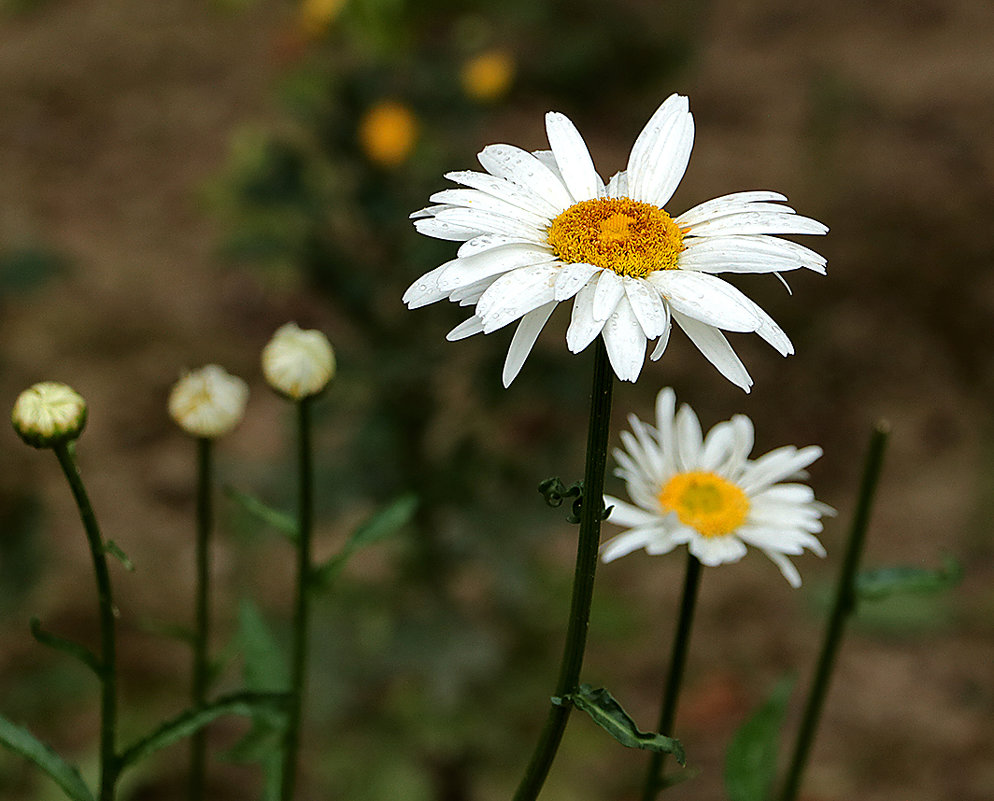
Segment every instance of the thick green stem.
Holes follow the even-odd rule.
[[[564,698],[577,690],[585,648],[598,554],[603,506],[603,489],[614,375],[609,365],[602,339],[598,338],[595,355],[579,535],[570,614],[558,680],[549,714],[530,762],[515,794],[514,801],[532,801],[539,795],[564,733],[571,706]]]
[[[838,580],[834,603],[792,756],[780,797],[781,801],[793,801],[797,796],[829,686],[834,663],[842,638],[847,618],[855,611],[856,601],[855,578],[864,544],[876,488],[879,482],[883,459],[889,433],[889,426],[879,422],[872,432],[858,498],[853,518],[843,563]]]
[[[311,445],[310,398],[298,400],[298,472],[299,476],[298,513],[298,538],[297,548],[298,562],[296,596],[293,623],[293,636],[287,724],[284,746],[280,801],[292,801],[296,784],[302,710],[306,679],[306,665],[308,649],[308,627],[310,610],[311,542],[313,511],[313,475]]]
[[[193,708],[200,708],[206,704],[209,679],[209,656],[208,652],[211,590],[210,583],[210,535],[213,523],[212,496],[212,440],[208,438],[197,438],[196,546],[195,623],[193,649],[192,687],[191,695]],[[204,797],[206,770],[207,738],[205,729],[200,729],[191,736],[190,770],[189,783],[190,801],[202,801]]]
[[[100,742],[100,782],[99,801],[114,801],[119,769],[118,759],[115,751],[117,712],[115,612],[104,544],[95,515],[84,486],[70,444],[61,443],[52,447],[68,482],[77,505],[87,538],[96,577],[101,643],[100,665],[101,697]]]
[[[668,673],[664,687],[663,698],[657,732],[672,737],[678,700],[685,668],[702,569],[700,561],[688,552],[685,577],[677,627],[675,631]],[[642,801],[654,801],[660,791],[664,789],[663,771],[666,753],[654,752],[651,757],[644,783]]]

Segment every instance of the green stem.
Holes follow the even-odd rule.
[[[192,708],[201,708],[206,704],[209,678],[209,665],[208,650],[210,615],[210,535],[213,523],[212,496],[212,440],[206,437],[197,439],[196,547],[195,626],[193,648],[192,688]],[[205,787],[207,742],[206,730],[202,728],[192,735],[191,742],[189,787],[190,791],[190,801],[203,801]]]
[[[559,676],[554,695],[557,700],[577,691],[586,641],[598,554],[603,503],[603,489],[614,375],[609,365],[602,338],[597,338],[592,386],[582,506],[580,512],[580,525],[570,613]],[[571,706],[566,701],[554,701],[530,762],[514,796],[514,801],[533,801],[541,790],[564,733]]]
[[[101,684],[100,757],[100,784],[99,801],[113,801],[119,770],[118,760],[115,749],[117,713],[115,617],[115,612],[104,544],[95,515],[84,486],[70,444],[58,443],[53,449],[74,496],[86,534],[94,568],[97,585],[101,643],[99,673]]]
[[[829,686],[832,671],[847,619],[855,610],[856,604],[855,578],[865,540],[876,488],[879,482],[883,458],[889,433],[889,426],[882,422],[877,424],[872,432],[859,493],[843,563],[839,576],[833,606],[791,760],[780,797],[781,801],[794,801],[797,795]]]
[[[311,567],[311,541],[313,510],[313,474],[311,449],[310,398],[303,398],[298,403],[298,462],[299,484],[298,507],[298,564],[296,594],[293,623],[293,637],[290,687],[281,784],[281,801],[292,801],[295,791],[302,711],[306,675]]]
[[[678,701],[688,653],[691,631],[702,571],[700,560],[688,552],[686,570],[677,626],[674,637],[668,673],[665,684],[657,732],[672,737]],[[642,801],[653,801],[665,787],[663,772],[666,754],[657,752],[652,754],[646,775],[642,797]]]

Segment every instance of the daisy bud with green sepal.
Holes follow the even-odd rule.
[[[25,442],[35,448],[49,448],[75,440],[83,431],[87,417],[87,405],[84,398],[67,385],[57,382],[42,382],[34,385],[20,394],[14,405],[11,418],[14,429]]]

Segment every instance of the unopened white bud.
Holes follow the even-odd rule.
[[[26,443],[36,448],[52,447],[78,438],[85,426],[87,415],[87,404],[83,398],[67,385],[56,382],[40,382],[22,392],[16,400],[11,417],[14,429]]]
[[[211,364],[187,373],[173,386],[168,403],[169,412],[174,421],[187,433],[197,437],[214,439],[228,433],[240,422],[243,416],[249,392],[247,384],[241,379],[228,373],[218,365]]]
[[[294,400],[299,400],[320,393],[335,374],[336,364],[333,350],[326,336],[318,330],[302,330],[294,323],[287,323],[278,329],[264,349],[262,355],[263,372],[268,383],[278,393]]]

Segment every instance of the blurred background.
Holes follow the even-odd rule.
[[[291,419],[261,380],[257,354],[274,330],[288,319],[327,332],[337,351],[340,372],[320,409],[319,556],[333,554],[361,519],[403,493],[416,492],[420,510],[403,534],[357,557],[316,613],[301,800],[491,801],[510,797],[544,718],[561,646],[576,531],[534,491],[544,477],[581,478],[591,353],[573,358],[563,345],[566,317],[557,312],[511,390],[499,383],[509,332],[447,344],[443,334],[465,315],[448,304],[407,312],[399,298],[411,281],[454,255],[454,245],[417,236],[406,217],[490,142],[545,149],[544,111],[563,110],[580,127],[603,177],[624,167],[632,141],[661,100],[676,90],[689,95],[697,126],[695,150],[671,211],[738,189],[776,189],[832,232],[807,244],[829,257],[829,276],[789,274],[792,298],[772,276],[737,280],[792,336],[798,355],[784,361],[755,337],[731,338],[757,383],[748,397],[720,377],[679,333],[635,385],[616,386],[614,441],[629,411],[650,418],[655,392],[670,384],[708,426],[743,411],[757,422],[757,454],[786,443],[823,445],[810,482],[840,513],[822,536],[829,558],[798,557],[804,588],[794,592],[761,554],[705,573],[678,728],[696,777],[669,792],[674,801],[722,799],[722,755],[734,731],[784,674],[799,676],[787,729],[792,735],[817,649],[871,425],[884,416],[894,427],[864,564],[937,566],[950,554],[966,566],[961,586],[941,596],[905,597],[864,607],[843,648],[804,790],[807,801],[979,801],[994,796],[994,537],[994,361],[991,356],[994,234],[994,16],[989,0],[758,0],[463,2],[391,0],[161,0],[0,0],[0,396],[9,409],[20,390],[45,378],[70,383],[91,405],[79,459],[105,533],[124,547],[137,569],[113,571],[120,616],[124,742],[185,707],[189,650],[167,632],[192,621],[194,447],[167,418],[166,394],[183,370],[216,361],[252,385],[245,422],[218,446],[218,480],[288,508],[293,504]],[[92,774],[96,763],[97,687],[84,669],[32,641],[27,621],[37,614],[49,630],[95,642],[93,580],[81,528],[53,458],[23,446],[9,428],[0,432],[0,709]],[[644,729],[654,725],[683,570],[682,558],[635,555],[600,569],[584,680],[609,687]],[[262,621],[282,641],[294,565],[287,544],[219,495],[215,556],[218,692],[242,687],[244,630]],[[637,798],[646,755],[625,750],[577,714],[542,798],[580,800]],[[261,773],[239,742],[248,724],[227,719],[212,727],[212,799],[258,798]],[[184,797],[186,747],[165,751],[127,778],[121,798],[154,801]],[[0,799],[47,801],[59,792],[21,759],[0,752]]]

